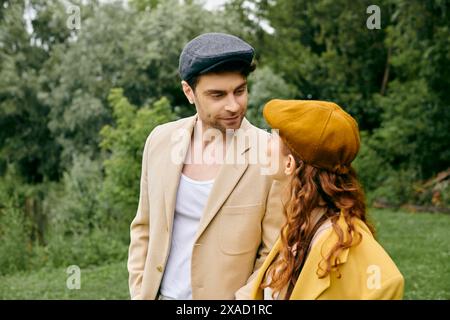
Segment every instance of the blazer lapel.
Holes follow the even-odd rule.
[[[242,137],[245,135],[245,131],[249,129],[249,122],[244,118],[240,129],[235,131],[227,150],[225,162],[221,167],[216,177],[211,191],[204,209],[201,221],[197,232],[196,239],[198,239],[215,216],[233,190],[248,166],[247,151],[251,150],[248,142]],[[235,160],[237,158],[243,161]]]
[[[168,230],[172,230],[176,200],[176,196],[185,159],[190,143],[193,129],[198,116],[194,115],[188,120],[185,125],[178,129],[179,131],[175,132],[169,144],[169,147],[166,153],[167,157],[165,170],[163,173],[165,176],[164,190],[165,212],[167,222]]]

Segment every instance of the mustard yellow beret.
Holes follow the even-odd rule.
[[[303,161],[313,166],[341,174],[347,173],[351,163],[355,159],[360,147],[360,137],[357,122],[337,104],[331,102],[308,100],[280,100],[276,99],[270,101],[264,106],[263,113],[265,119],[272,129],[278,129],[280,136],[293,153]]]

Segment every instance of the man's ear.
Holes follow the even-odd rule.
[[[186,81],[183,80],[181,83],[183,91],[188,100],[190,104],[194,104],[195,99],[195,95],[193,90]]]
[[[292,154],[290,154],[287,156],[287,160],[286,160],[284,173],[288,176],[292,175],[295,172],[296,168],[296,162]]]

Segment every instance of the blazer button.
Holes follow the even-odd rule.
[[[163,267],[160,265],[159,266],[158,265],[156,269],[158,270],[156,271],[162,272],[163,271]]]

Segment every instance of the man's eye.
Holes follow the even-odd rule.
[[[242,88],[240,89],[235,92],[237,95],[241,95],[245,93],[246,92],[246,88]]]
[[[223,97],[223,94],[213,94],[212,97],[215,98],[219,98]]]

